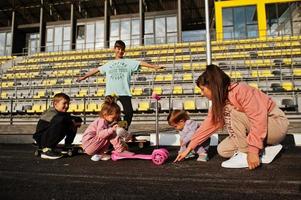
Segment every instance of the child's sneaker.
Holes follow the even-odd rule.
[[[198,156],[197,161],[206,162],[209,160],[208,155],[207,153],[200,153]]]
[[[100,154],[96,154],[92,156],[91,159],[93,161],[98,161],[103,160],[101,161],[106,161],[111,159],[111,156],[107,154],[103,154],[99,155]]]
[[[58,159],[62,157],[63,155],[60,153],[50,148],[44,148],[42,149],[41,158],[46,159]]]

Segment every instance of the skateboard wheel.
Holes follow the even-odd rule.
[[[80,154],[83,154],[84,152],[82,148],[79,148],[77,152]]]
[[[68,150],[67,154],[69,154],[67,155],[71,157],[73,154],[72,150]]]
[[[39,150],[35,150],[34,153],[34,154],[37,158],[40,154]]]

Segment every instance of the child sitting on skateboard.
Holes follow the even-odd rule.
[[[186,111],[180,110],[174,110],[170,112],[168,117],[167,120],[170,126],[174,127],[178,132],[179,130],[180,140],[180,148],[179,153],[185,151],[193,135],[199,126],[197,122],[190,119]],[[198,155],[197,161],[201,161],[205,162],[208,161],[208,156],[207,151],[208,147],[198,146],[191,153],[186,156],[186,158],[190,158],[195,156],[195,154],[199,154]]]
[[[92,122],[85,131],[83,135],[82,141],[82,145],[84,150],[88,155],[92,155],[91,160],[96,161],[102,160],[104,161],[110,159],[110,155],[106,153],[109,149],[110,144],[112,144],[115,151],[121,154],[128,155],[132,155],[132,152],[127,151],[128,148],[126,144],[123,139],[130,137],[127,131],[119,127],[116,121],[120,118],[121,110],[119,106],[116,101],[115,97],[109,95],[105,97],[104,104],[103,102],[99,115],[101,116]]]
[[[65,137],[65,148],[70,148],[71,147],[76,134],[77,130],[81,125],[82,119],[79,117],[71,116],[67,111],[69,107],[70,97],[64,93],[57,93],[53,98],[53,107],[51,107],[42,114],[37,124],[36,131],[33,136],[33,138],[36,142],[38,148],[42,150],[41,154],[41,158],[46,159],[57,159],[63,156],[60,152],[55,150],[59,142]]]

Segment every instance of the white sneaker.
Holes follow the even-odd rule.
[[[96,154],[92,156],[91,159],[93,161],[98,161],[103,160],[101,161],[106,161],[111,159],[111,156],[107,154],[101,154],[103,155]]]
[[[272,162],[273,160],[281,150],[282,149],[282,145],[280,144],[277,145],[265,147],[262,155],[260,159],[261,159],[261,163],[268,164]]]
[[[236,152],[231,158],[226,161],[222,162],[221,166],[225,168],[247,168],[248,166],[247,158],[247,154],[245,153],[240,152]]]

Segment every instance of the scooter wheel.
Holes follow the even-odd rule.
[[[73,154],[73,152],[70,148],[70,150],[68,150],[67,154],[69,154],[67,155],[71,157]]]
[[[152,162],[157,165],[161,165],[167,160],[168,156],[168,151],[165,149],[157,149],[153,151],[152,156]]]

